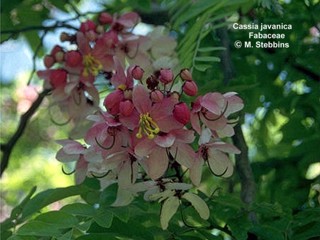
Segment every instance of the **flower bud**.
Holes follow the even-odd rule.
[[[120,104],[119,108],[120,112],[122,115],[127,117],[130,116],[134,109],[134,107],[133,103],[129,100],[125,100],[125,101],[120,102]]]
[[[192,81],[192,79],[193,81],[192,76],[189,70],[185,68],[186,69],[182,69],[180,72],[180,75],[181,79],[187,81]]]
[[[82,23],[81,22],[80,28],[79,30],[84,33],[91,30],[94,31],[95,31],[96,27],[95,23],[93,21],[89,20],[86,21]]]
[[[62,52],[63,52],[63,48],[61,46],[57,45],[55,45],[51,51],[50,55],[54,56],[57,54],[55,53]]]
[[[123,99],[123,94],[121,90],[116,90],[108,94],[104,100],[103,105],[105,106],[109,113],[113,114],[117,114],[119,113],[119,109],[120,103]]]
[[[102,25],[98,25],[96,28],[96,32],[99,33],[103,33],[105,30],[103,26]]]
[[[139,80],[141,80],[143,76],[144,72],[144,71],[141,67],[136,65],[132,70],[132,72],[131,72],[134,79]]]
[[[65,85],[67,80],[67,72],[63,69],[55,69],[50,72],[50,83],[51,85],[54,89]]]
[[[160,75],[159,79],[163,84],[167,84],[173,81],[174,76],[172,70],[170,69],[161,69],[160,71]]]
[[[104,12],[100,14],[98,18],[99,23],[103,25],[107,24],[111,24],[113,21],[113,17],[108,13]]]
[[[190,111],[186,103],[182,102],[180,102],[174,106],[173,113],[174,118],[179,122],[185,125],[186,124],[190,121]]]
[[[54,57],[57,63],[58,62],[62,62],[64,59],[64,52],[62,51],[58,51],[60,52],[56,52],[54,56]]]
[[[64,57],[65,59],[66,65],[70,67],[75,67],[82,63],[82,56],[80,52],[73,50],[66,52]]]
[[[163,98],[164,98],[163,93],[159,90],[155,90],[153,91],[152,91],[150,95],[152,102],[153,102],[157,103],[162,102]]]
[[[198,90],[198,88],[195,82],[193,81],[186,81],[183,86],[183,88],[182,88],[185,94],[189,96],[195,96],[197,94]]]
[[[55,62],[55,59],[50,55],[46,55],[44,59],[44,64],[46,68],[48,68],[52,67]]]

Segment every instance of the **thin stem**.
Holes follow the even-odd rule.
[[[1,177],[3,173],[8,166],[12,150],[17,142],[23,134],[29,120],[33,115],[41,104],[43,100],[48,94],[51,90],[47,89],[44,89],[38,96],[38,97],[33,103],[27,112],[23,114],[20,118],[20,121],[18,127],[15,132],[6,144],[1,144],[1,150],[3,153],[1,161],[0,170],[0,177]]]

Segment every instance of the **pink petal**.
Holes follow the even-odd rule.
[[[159,146],[165,148],[171,147],[173,144],[176,138],[175,137],[173,134],[167,133],[169,134],[160,135],[162,136],[157,136],[154,140],[155,143]]]
[[[134,150],[135,154],[141,157],[147,157],[156,147],[157,146],[154,141],[147,138],[145,138],[136,145]]]
[[[200,119],[198,113],[191,113],[190,117],[190,121],[193,129],[199,134],[201,133]]]
[[[147,159],[145,161],[147,169],[146,170],[150,178],[154,179],[154,180],[159,178],[164,174],[168,167],[168,157],[165,149],[158,147],[156,148],[154,148],[154,149]]]
[[[238,148],[231,144],[222,142],[216,142],[209,144],[206,145],[214,149],[216,149],[227,153],[231,153],[240,154],[241,152]]]
[[[224,128],[227,124],[227,119],[223,116],[216,115],[209,112],[207,112],[205,116],[202,114],[200,115],[201,117],[202,122],[209,128],[212,130],[220,130]]]
[[[194,141],[195,137],[194,132],[193,130],[181,129],[175,129],[177,130],[172,130],[171,133],[176,136],[177,141],[187,143],[192,143]]]
[[[228,116],[233,113],[240,111],[244,106],[242,99],[235,94],[237,93],[231,92],[225,94],[224,95],[228,102],[228,106],[224,115],[227,116]]]
[[[80,156],[79,154],[66,154],[63,149],[62,147],[56,154],[56,159],[59,161],[64,163],[73,162],[78,160]]]
[[[218,93],[209,93],[204,95],[201,101],[201,106],[205,108],[209,111],[215,114],[220,115],[224,108],[226,103],[225,99],[222,94]]]
[[[124,69],[122,65],[117,57],[114,57],[113,59],[115,64],[116,72],[112,77],[111,80],[112,85],[116,87],[116,88],[120,85],[125,85],[126,81],[126,77],[124,71]]]
[[[140,20],[140,18],[138,14],[134,12],[130,12],[130,13],[123,14],[117,21],[119,23],[128,28],[134,27]]]
[[[183,143],[176,143],[172,148],[171,146],[170,152],[177,162],[186,167],[189,168],[191,167],[194,161],[195,157],[195,153],[193,149],[190,145]]]
[[[202,173],[202,169],[204,161],[203,160],[199,155],[198,157],[196,157],[194,162],[193,163],[193,164],[189,170],[190,172],[190,178],[192,182],[195,186],[199,186],[201,181]]]
[[[210,168],[213,173],[217,175],[221,175],[224,177],[230,177],[233,173],[233,169],[234,169],[233,165],[231,161],[226,154],[217,150],[212,149],[214,148],[209,148],[208,153],[208,163]]]
[[[140,84],[139,84],[134,87],[132,95],[133,104],[134,104],[139,113],[146,113],[150,112],[151,108],[151,101],[149,97],[149,92],[147,89],[147,88]]]

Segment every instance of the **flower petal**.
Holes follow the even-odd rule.
[[[135,86],[132,93],[132,98],[134,106],[135,106],[139,113],[148,113],[151,109],[151,102],[148,91],[143,85],[139,84]]]
[[[190,202],[195,209],[199,214],[201,218],[206,220],[207,219],[209,218],[210,212],[208,207],[204,200],[197,195],[189,192],[187,192],[181,197],[183,198]]]
[[[234,168],[233,164],[226,154],[220,151],[216,150],[212,149],[214,148],[209,148],[208,153],[208,163],[210,168],[213,173],[213,174],[224,177],[229,177],[233,174],[233,170]]]
[[[154,139],[154,142],[159,146],[165,148],[171,147],[173,144],[176,138],[175,137],[173,134],[167,133],[169,134],[159,135]]]
[[[160,220],[162,229],[165,230],[168,228],[168,224],[170,220],[176,212],[180,204],[180,202],[178,198],[174,196],[170,196],[172,197],[167,198],[163,203],[161,210]]]

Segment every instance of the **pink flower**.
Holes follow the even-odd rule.
[[[84,155],[86,152],[86,147],[75,141],[71,140],[59,140],[57,141],[60,145],[64,146],[57,152],[56,156],[57,160],[58,160],[64,163],[73,162],[77,162],[76,165],[75,173],[76,183],[79,184],[84,181],[85,178],[87,173],[87,169],[88,163],[85,158]]]
[[[110,14],[106,12],[102,12],[99,16],[98,19],[100,24],[104,25],[107,24],[111,24],[113,20],[113,18]]]
[[[233,172],[233,164],[229,158],[226,153],[240,154],[240,152],[234,145],[222,142],[223,141],[215,141],[211,140],[211,133],[210,129],[206,128],[202,130],[199,142],[200,145],[194,162],[190,170],[190,178],[194,185],[198,186],[200,184],[202,172],[202,167],[205,161],[209,167],[209,168],[213,174],[217,176],[230,177]]]
[[[175,104],[178,103],[176,99],[169,97],[164,98],[161,102],[153,104],[150,98],[149,92],[144,86],[139,84],[134,87],[132,100],[135,107],[140,115],[139,123],[137,124],[139,129],[137,135],[138,138],[142,138],[142,136],[146,136],[151,139],[155,137],[159,132],[168,132],[174,129],[182,128],[183,125],[174,119],[172,112]]]
[[[164,133],[160,134],[153,139],[144,138],[136,145],[135,150],[136,155],[142,158],[141,163],[144,168],[148,174],[152,179],[156,179],[160,177],[164,174],[168,167],[169,162],[169,158],[188,168],[192,166],[195,155],[193,150],[189,144],[194,141],[194,133],[192,130],[178,129],[177,130],[173,130],[168,133]]]
[[[46,83],[45,87],[50,88],[56,89],[59,88],[63,88],[66,86],[67,80],[67,71],[66,71],[63,69],[47,69],[49,70],[38,71],[37,73],[39,77],[40,78],[44,79]]]
[[[82,60],[82,56],[79,51],[72,50],[67,52],[66,52],[64,56],[65,62],[67,66],[73,68],[71,67],[76,67],[80,65],[81,65],[83,58]]]

